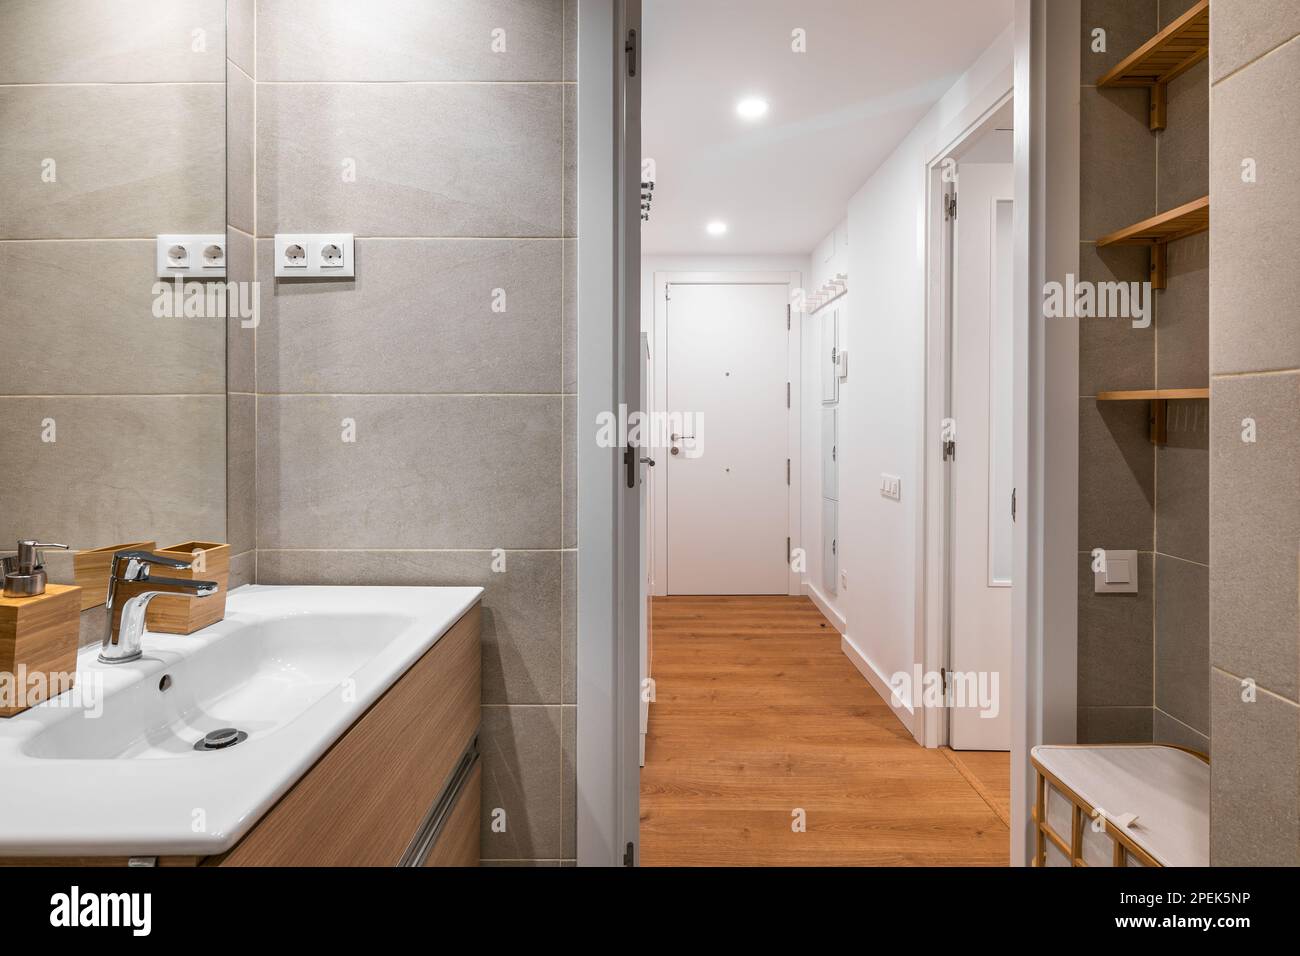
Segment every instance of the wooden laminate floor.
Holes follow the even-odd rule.
[[[919,747],[841,651],[839,635],[806,597],[673,597],[654,599],[652,631],[656,701],[651,706],[641,787],[641,863],[651,865],[1006,865],[1009,852],[1009,829],[982,795],[947,755]],[[805,811],[806,832],[794,832],[795,810]]]

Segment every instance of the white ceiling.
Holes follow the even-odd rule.
[[[642,229],[643,251],[648,254],[806,254],[844,217],[848,200],[926,112],[1011,22],[1014,0],[645,0],[643,10],[643,155],[655,161],[657,181],[651,220]],[[749,123],[736,116],[735,104],[745,96],[761,96],[771,103],[766,118]],[[715,218],[725,221],[730,229],[721,239],[706,235],[705,224]],[[791,30],[806,30],[807,53],[791,53]]]

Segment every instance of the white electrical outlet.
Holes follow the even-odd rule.
[[[896,501],[901,500],[901,478],[897,476],[882,473],[881,478],[880,494],[885,498]]]
[[[846,570],[840,570],[840,589],[843,591],[848,589],[848,576]]]
[[[291,278],[308,277],[354,277],[353,234],[276,234],[274,239],[275,259],[274,276]]]
[[[168,234],[156,236],[156,270],[159,277],[168,278],[178,276],[184,277],[223,278],[226,274],[226,236],[222,234]]]

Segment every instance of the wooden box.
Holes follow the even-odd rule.
[[[156,554],[178,560],[193,562],[196,566],[189,571],[158,567],[151,569],[152,576],[214,581],[220,586],[217,593],[204,598],[194,598],[166,596],[154,598],[149,605],[146,617],[147,630],[159,633],[189,634],[222,620],[224,616],[228,588],[230,548],[226,543],[191,541],[154,551]]]
[[[42,701],[72,688],[74,683],[79,639],[81,589],[75,586],[50,584],[43,595],[20,598],[0,597],[0,717],[10,717]]]
[[[81,611],[105,604],[111,563],[113,554],[119,551],[136,550],[152,551],[157,546],[155,541],[123,543],[94,549],[75,552],[73,559],[76,585],[81,588]]]

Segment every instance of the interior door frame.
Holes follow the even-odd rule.
[[[787,425],[787,456],[790,460],[790,482],[787,488],[787,528],[791,552],[802,546],[800,535],[801,523],[801,336],[794,333],[791,293],[800,287],[802,273],[779,271],[687,271],[656,271],[653,276],[654,325],[651,331],[655,381],[653,411],[663,412],[667,396],[667,286],[672,285],[783,285],[787,287],[786,299],[789,321],[787,332],[787,376],[790,383],[790,400]],[[667,469],[655,478],[654,526],[651,531],[654,560],[653,578],[656,594],[667,594],[667,534],[669,505]],[[792,570],[791,562],[787,560],[787,596],[802,595],[802,575]]]

